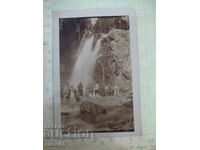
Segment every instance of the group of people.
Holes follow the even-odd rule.
[[[106,86],[105,89],[105,96],[119,96],[119,91],[118,86]]]
[[[63,95],[63,98],[67,100],[71,100],[70,99],[72,96],[72,91],[74,96],[73,97],[77,100],[75,101],[80,101],[82,96],[86,96],[89,97],[101,95],[106,96],[119,96],[119,91],[117,86],[106,86],[102,89],[101,90],[98,83],[91,83],[86,86],[85,90],[84,91],[84,87],[82,83],[83,82],[80,82],[77,87],[72,87],[74,86],[69,87],[63,91],[61,95]]]
[[[97,82],[96,84],[90,83],[91,84],[87,85],[85,92],[85,95],[88,96],[95,96],[99,95],[99,85]]]
[[[72,93],[73,91],[74,96],[77,101],[80,101],[81,100],[81,96],[83,96],[83,84],[80,82],[77,87],[77,88],[72,87],[74,86],[69,87],[67,91],[66,90],[66,95],[65,99],[70,100]]]

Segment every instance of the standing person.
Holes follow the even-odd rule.
[[[106,86],[105,89],[105,95],[108,96],[108,86]]]
[[[93,96],[95,96],[95,84],[96,83],[92,84],[93,88]]]
[[[61,92],[61,99],[62,101],[65,97],[64,87],[63,89],[63,87],[60,88]]]
[[[71,96],[71,98],[75,98],[75,96],[73,92],[74,88],[72,84],[70,88],[71,92],[70,98]]]
[[[115,85],[114,90],[114,96],[119,96],[119,90],[117,85]]]
[[[71,94],[71,88],[69,87],[67,92],[67,96],[66,99],[69,100],[70,100]]]
[[[111,92],[111,96],[114,96],[115,89],[112,85]]]
[[[95,94],[96,96],[99,92],[99,85],[100,84],[96,83],[95,88]]]
[[[112,94],[112,87],[110,86],[108,86],[108,96],[111,96]]]
[[[95,84],[91,83],[92,87],[92,96],[95,96]]]
[[[93,92],[93,88],[92,84],[89,84],[89,96],[92,96]]]
[[[68,91],[69,87],[67,86],[66,85],[63,89],[63,96],[66,101],[68,98]]]
[[[73,90],[75,98],[77,102],[80,102],[81,99],[79,94],[78,90],[74,88]]]
[[[87,85],[86,89],[85,90],[85,96],[88,96],[86,97],[90,96],[90,85]]]
[[[83,86],[81,82],[80,82],[78,86],[78,91],[80,96],[83,96]]]
[[[64,95],[64,91],[63,82],[61,80],[60,85],[60,90],[61,100],[65,98]]]

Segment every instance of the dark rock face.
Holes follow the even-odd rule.
[[[108,34],[109,35],[102,40],[102,45],[99,58],[97,61],[93,75],[96,82],[100,83],[100,88],[102,92],[100,93],[103,97],[104,93],[103,89],[105,89],[105,86],[112,87],[117,86],[119,90],[119,92],[121,96],[125,96],[129,95],[130,92],[132,92],[132,80],[131,63],[130,42],[129,30],[112,29]]]
[[[86,114],[84,113],[89,114],[104,114],[106,111],[104,107],[100,105],[98,105],[88,101],[84,101],[80,106],[80,111],[82,114]]]
[[[86,29],[87,30],[91,28],[91,25],[90,20],[89,22],[87,18],[72,18],[68,19],[60,19],[59,22],[60,26],[60,30],[59,35],[60,41],[59,46],[60,44],[60,76],[63,82],[69,80],[70,77],[72,72],[72,67],[73,69],[76,60],[77,54],[78,49],[81,41],[83,38],[85,33],[87,33]],[[90,35],[86,34],[85,36],[86,38]],[[62,84],[66,84],[68,83],[64,83]]]
[[[118,16],[120,17],[102,17],[97,20],[95,25],[92,29],[94,33],[107,33],[112,29],[116,29],[127,30],[129,29],[129,25],[128,18],[127,16],[122,17]]]
[[[133,108],[133,101],[132,100],[127,103],[123,104],[125,106],[131,108]]]

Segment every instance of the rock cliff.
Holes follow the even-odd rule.
[[[120,95],[123,96],[128,96],[130,93],[131,95],[132,83],[131,60],[130,49],[130,39],[129,30],[113,29],[107,34],[107,37],[103,38],[102,42],[102,46],[100,52],[98,60],[97,60],[95,69],[93,74],[96,82],[100,83],[100,87],[102,88],[102,93],[103,95],[103,90],[105,86],[109,86],[113,87],[117,86],[119,90]]]

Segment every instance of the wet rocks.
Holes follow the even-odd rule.
[[[83,114],[102,114],[106,113],[106,111],[104,107],[100,105],[98,105],[94,103],[88,101],[84,101],[80,106],[80,112]]]
[[[129,101],[128,103],[122,104],[125,106],[129,108],[133,108],[133,100]]]
[[[119,90],[121,96],[126,97],[128,96],[131,91],[132,93],[132,81],[131,60],[130,43],[130,39],[129,30],[113,29],[112,29],[102,41],[102,43],[98,61],[97,62],[93,73],[94,79],[96,82],[100,83],[100,89],[102,89],[102,91],[99,95],[103,96],[104,90],[106,86],[110,87],[114,88],[113,87],[117,86]]]

